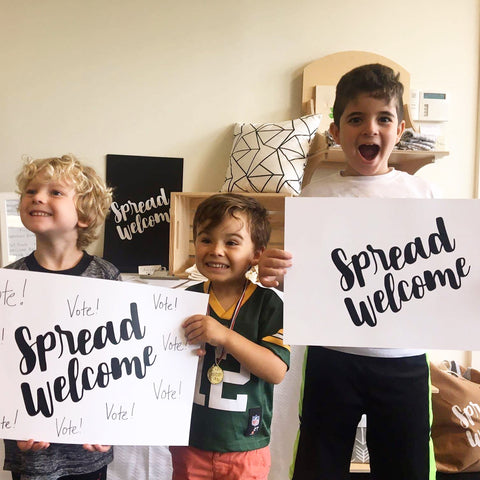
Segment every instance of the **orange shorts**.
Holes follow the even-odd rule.
[[[271,464],[270,451],[268,446],[255,450],[243,452],[231,452],[223,453],[200,450],[194,447],[175,446],[169,448],[172,456],[173,476],[171,480],[267,480]]]

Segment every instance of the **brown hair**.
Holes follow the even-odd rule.
[[[87,228],[78,228],[77,248],[83,249],[92,243],[98,236],[97,229],[104,222],[112,201],[112,191],[98,175],[93,168],[83,165],[72,155],[64,155],[60,157],[54,157],[34,160],[28,159],[16,179],[18,191],[22,197],[25,193],[28,185],[39,172],[46,173],[47,178],[70,183],[76,191],[75,198],[75,204],[79,220],[88,223]]]
[[[193,239],[196,240],[199,226],[206,224],[208,229],[212,229],[218,226],[224,219],[227,215],[237,219],[236,213],[243,213],[247,218],[251,237],[256,249],[261,249],[266,247],[270,238],[271,228],[267,210],[256,200],[249,196],[232,193],[212,195],[200,203],[195,213],[193,221]]]
[[[340,119],[348,103],[358,97],[359,94],[365,93],[377,99],[384,99],[388,102],[395,100],[396,104],[397,116],[399,124],[403,119],[403,95],[404,89],[403,85],[399,80],[399,74],[396,74],[391,68],[381,64],[368,64],[353,69],[342,76],[337,85],[336,90],[336,96],[333,108],[333,114],[334,122],[337,127],[340,125]]]

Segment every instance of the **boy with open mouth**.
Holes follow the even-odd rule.
[[[408,349],[309,346],[306,353],[299,433],[292,467],[294,480],[336,480],[349,478],[349,470],[356,429],[362,414],[367,414],[367,444],[369,449],[372,478],[384,480],[434,480],[435,466],[430,436],[430,406],[429,367],[425,352]],[[360,66],[345,74],[337,85],[330,133],[343,150],[346,163],[344,170],[312,182],[302,190],[301,196],[315,197],[434,198],[433,188],[424,179],[394,169],[388,165],[389,157],[404,131],[403,108],[403,86],[391,68],[378,64]],[[282,250],[268,249],[259,259],[259,278],[264,286],[281,288],[284,276],[292,263],[292,255]],[[378,218],[378,228],[382,228],[382,219]],[[395,466],[390,460],[395,457]]]

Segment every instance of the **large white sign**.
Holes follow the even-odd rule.
[[[349,198],[286,198],[285,248],[293,254],[293,266],[285,277],[285,334],[287,343],[307,345],[455,349],[478,350],[480,345],[480,202],[476,200],[436,200]]]
[[[0,397],[0,438],[29,439],[65,443],[88,443],[132,445],[187,445],[198,358],[184,342],[183,331],[179,324],[189,316],[206,311],[208,297],[203,294],[130,283],[79,277],[0,269],[0,383],[2,390]]]

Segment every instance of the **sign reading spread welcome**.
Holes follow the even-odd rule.
[[[480,257],[479,253],[480,225],[480,202],[476,200],[438,200],[343,198],[286,198],[285,248],[293,254],[293,266],[285,277],[285,327],[286,341],[293,344],[336,346],[426,348],[477,350],[480,345]]]
[[[114,200],[105,224],[105,234],[104,257],[115,265],[123,272],[138,272],[139,265],[160,265],[167,266],[169,262],[170,193],[182,191],[183,173],[183,158],[150,157],[127,155],[107,155],[106,177],[108,185],[114,188]]]
[[[60,275],[0,269],[0,382],[3,393],[0,397],[0,438],[29,439],[65,443],[86,443],[140,445],[184,445],[188,443],[190,420],[198,358],[184,342],[180,324],[188,316],[205,311],[208,297],[203,294],[130,283]]]

